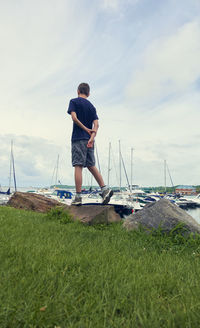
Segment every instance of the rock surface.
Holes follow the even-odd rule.
[[[18,192],[16,192],[10,199],[7,204],[9,206],[20,209],[31,210],[43,213],[48,211],[52,208],[56,206],[60,206],[60,204],[58,201],[45,197],[45,196],[32,193]]]
[[[90,225],[99,224],[106,224],[114,222],[118,222],[122,221],[120,215],[116,213],[113,206],[106,205],[102,206],[94,205],[84,205],[80,206],[65,206],[64,208],[68,210],[75,220],[79,220],[83,223]]]
[[[31,193],[16,192],[10,199],[7,205],[16,208],[21,209],[30,210],[43,213],[48,212],[52,208],[57,206],[61,206],[65,209],[69,211],[69,213],[73,216],[74,220],[79,220],[83,223],[90,225],[97,224],[107,224],[113,222],[117,222],[121,221],[120,215],[116,213],[113,206],[106,205],[106,206],[91,205],[79,206],[68,206],[55,200],[46,197],[42,195]]]
[[[164,232],[169,232],[181,222],[184,223],[189,232],[196,232],[200,233],[200,226],[188,213],[169,201],[170,200],[162,199],[158,201],[145,206],[143,209],[135,214],[130,215],[124,222],[123,226],[128,230],[138,229],[141,224],[145,229],[150,230],[157,229],[161,226]]]

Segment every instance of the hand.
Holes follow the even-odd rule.
[[[94,132],[96,136],[96,130],[87,128],[86,131],[90,136],[91,136]]]
[[[92,137],[88,140],[87,147],[88,148],[92,148],[94,144],[94,139]]]

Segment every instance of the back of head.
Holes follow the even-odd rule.
[[[83,94],[87,96],[88,98],[90,91],[90,89],[89,84],[85,83],[81,83],[78,87],[78,92],[79,94]]]

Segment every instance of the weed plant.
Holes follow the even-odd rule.
[[[52,220],[57,221],[63,224],[71,223],[73,222],[73,218],[72,215],[66,210],[62,208],[64,207],[58,206],[57,206],[53,208],[46,214],[46,218],[49,220]]]
[[[76,222],[72,223],[67,215],[57,209],[47,215],[4,207],[0,207],[0,328],[48,328],[52,327],[71,328],[96,328],[100,327],[111,328],[127,328],[131,327],[146,328],[200,327],[200,286],[199,282],[200,272],[200,236],[184,236],[175,230],[169,235],[164,234],[159,230],[147,235],[143,230],[128,232],[122,228],[121,224],[112,224],[108,226],[84,226]]]

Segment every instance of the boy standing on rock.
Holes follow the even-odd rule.
[[[81,83],[78,87],[77,94],[78,92],[78,97],[70,100],[68,111],[72,118],[73,122],[73,129],[71,141],[72,143],[72,164],[75,169],[75,176],[76,194],[75,198],[72,202],[72,205],[81,205],[82,203],[81,193],[82,185],[82,171],[83,167],[87,167],[92,174],[96,180],[100,187],[102,192],[101,194],[103,199],[102,203],[107,204],[110,200],[113,194],[112,190],[106,186],[100,173],[95,165],[94,146],[94,140],[99,126],[98,122],[98,118],[95,107],[92,104],[88,99],[90,92],[90,86],[86,83]]]

